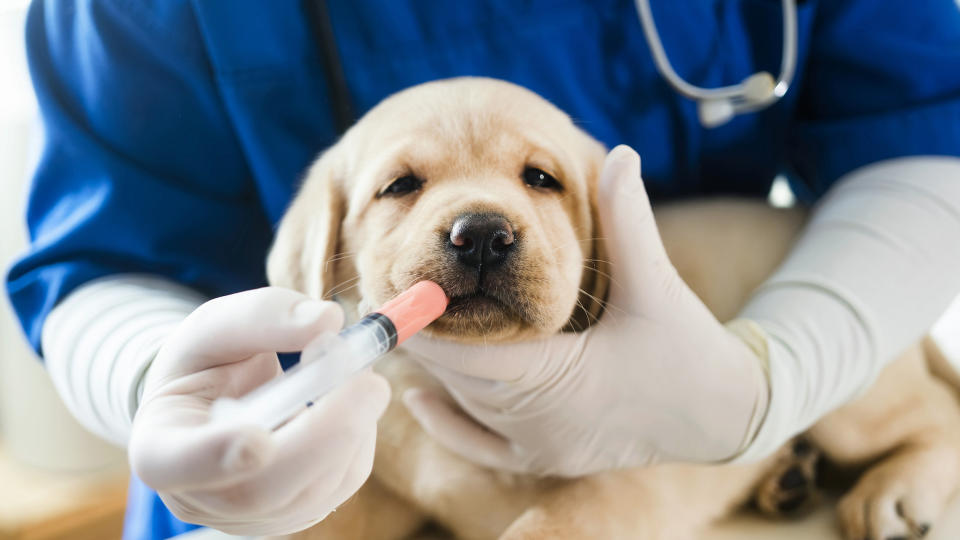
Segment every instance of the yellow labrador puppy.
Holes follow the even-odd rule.
[[[448,312],[427,330],[432,336],[469,343],[508,342],[581,329],[601,315],[607,282],[601,232],[597,227],[592,197],[606,149],[573,124],[568,116],[533,93],[506,82],[474,77],[424,84],[396,94],[375,107],[314,164],[281,225],[267,265],[271,283],[343,303],[349,316],[359,316],[421,279],[436,280],[452,300]],[[400,539],[433,520],[465,539],[524,538],[685,539],[745,502],[758,489],[760,507],[787,512],[809,499],[813,451],[804,441],[759,464],[744,466],[665,465],[639,470],[612,471],[574,480],[518,476],[477,467],[442,449],[421,430],[399,400],[406,387],[438,386],[401,348],[377,367],[391,382],[395,398],[381,422],[373,475],[361,491],[327,520],[298,537],[333,539]],[[808,434],[813,444],[839,465],[871,465],[839,507],[840,522],[849,540],[920,537],[927,531],[960,481],[960,409],[950,389],[930,374],[923,350],[916,346],[888,368],[867,395],[823,420]],[[722,321],[734,316],[749,294],[778,264],[804,221],[802,211],[775,210],[757,202],[710,201],[660,207],[656,217],[669,254],[683,277]],[[471,249],[482,242],[490,249]]]

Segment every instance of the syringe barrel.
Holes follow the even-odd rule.
[[[250,423],[268,429],[274,429],[342,384],[352,375],[371,365],[375,359],[389,351],[396,345],[397,335],[394,325],[387,317],[378,313],[373,313],[335,335],[325,335],[314,340],[302,351],[300,363],[281,375],[239,399],[221,398],[214,402],[211,412],[211,420]]]

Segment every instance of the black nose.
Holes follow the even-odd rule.
[[[501,215],[489,213],[481,214],[465,214],[456,218],[449,235],[448,249],[454,252],[459,262],[471,268],[481,269],[490,269],[502,263],[515,245],[515,240],[513,230],[508,220]]]

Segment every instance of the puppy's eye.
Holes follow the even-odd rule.
[[[557,190],[558,191],[562,190],[562,186],[554,177],[540,169],[533,167],[526,167],[522,174],[525,183],[530,186],[533,187]]]
[[[376,196],[378,197],[396,195],[398,196],[414,192],[420,189],[425,181],[413,175],[406,175],[396,179]]]

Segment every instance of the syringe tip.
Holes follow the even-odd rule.
[[[421,330],[443,314],[448,304],[448,299],[442,288],[437,284],[431,281],[420,281],[375,311],[384,315],[392,321],[397,331],[397,341],[398,345],[417,332]]]

